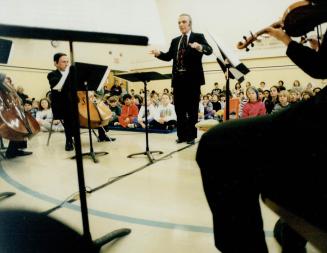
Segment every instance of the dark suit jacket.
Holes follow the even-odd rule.
[[[200,86],[201,85],[205,84],[205,82],[202,64],[202,58],[203,54],[210,55],[212,52],[212,48],[207,42],[203,34],[191,32],[189,39],[188,44],[190,43],[196,42],[202,45],[203,49],[202,52],[197,51],[197,50],[192,48],[188,45],[184,57],[184,65],[187,71],[187,77],[192,83]],[[172,86],[175,87],[176,83],[176,71],[178,47],[181,36],[180,36],[173,39],[170,46],[169,51],[165,53],[161,52],[161,54],[157,58],[165,61],[169,61],[173,59],[172,78]]]
[[[290,42],[287,49],[287,56],[300,68],[309,75],[314,78],[319,79],[327,79],[327,70],[326,66],[327,56],[327,32],[325,32],[320,48],[318,52],[308,47],[294,41]]]
[[[67,78],[63,86],[61,91],[55,90],[53,90],[53,87],[57,85],[60,80],[62,76],[61,72],[57,70],[50,72],[47,76],[51,90],[51,103],[53,114],[55,119],[64,119],[64,115],[69,115],[71,112],[71,92],[69,84],[69,75]]]

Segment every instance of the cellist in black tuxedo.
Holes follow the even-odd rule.
[[[197,130],[195,126],[198,120],[198,113],[201,89],[200,91],[201,86],[205,84],[205,81],[202,64],[202,58],[203,54],[208,55],[212,54],[212,48],[207,42],[203,34],[192,32],[192,20],[190,14],[182,14],[179,16],[178,23],[179,29],[182,35],[173,39],[170,46],[169,50],[165,53],[158,50],[152,50],[151,53],[160,60],[169,61],[173,59],[172,76],[172,83],[175,109],[177,116],[177,143],[187,142],[189,144],[194,144],[197,136]]]
[[[73,133],[72,131],[73,127],[71,123],[71,118],[73,114],[71,108],[72,102],[71,89],[68,78],[61,78],[69,76],[68,75],[67,71],[69,71],[69,60],[67,55],[63,53],[56,53],[53,58],[54,63],[56,70],[49,73],[47,76],[51,89],[51,103],[53,114],[54,119],[62,119],[65,131],[66,142],[65,147],[65,151],[70,151],[74,149],[73,142]]]
[[[69,71],[69,60],[66,54],[62,53],[56,53],[53,58],[55,67],[58,69],[49,73],[47,77],[51,88],[51,99],[53,114],[55,119],[63,119],[63,123],[65,131],[66,140],[65,149],[66,151],[70,151],[74,149],[73,142],[73,134],[72,130],[73,128],[71,118],[73,114],[71,106],[72,106],[72,101],[71,88],[69,82],[69,73],[66,71]],[[100,142],[115,141],[115,138],[111,138],[107,136],[105,131],[103,127],[98,127],[98,138]],[[66,76],[67,78],[61,78]]]
[[[259,201],[259,195],[267,197],[322,230],[327,232],[327,181],[325,176],[327,151],[327,87],[324,87],[316,96],[306,101],[302,101],[274,114],[259,117],[229,121],[212,128],[202,136],[197,152],[197,161],[201,171],[204,190],[213,218],[215,245],[223,253],[268,253],[267,249]],[[325,32],[321,45],[317,50],[310,48],[295,41],[283,29],[270,27],[265,31],[287,45],[287,56],[305,72],[313,78],[322,79],[327,79],[327,33]],[[286,246],[282,244],[284,253],[299,253],[305,252],[305,244],[301,238],[299,244],[289,242]],[[287,140],[293,145],[288,147],[285,158],[273,159],[280,148],[280,141]],[[322,0],[313,0],[315,5],[319,11],[325,10],[324,20],[327,21],[327,4]],[[211,158],[218,155],[225,158],[217,164],[212,162]],[[262,143],[271,140],[269,145],[262,147]]]

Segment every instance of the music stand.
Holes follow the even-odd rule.
[[[147,99],[147,82],[151,81],[152,80],[159,80],[168,79],[169,77],[165,75],[161,74],[157,72],[139,72],[135,73],[131,73],[121,74],[115,75],[118,77],[127,80],[131,82],[143,82],[144,84],[144,95],[145,117],[145,126],[146,146],[146,150],[143,152],[136,153],[128,155],[127,158],[131,158],[135,156],[142,155],[146,155],[151,163],[153,163],[155,159],[153,158],[152,154],[156,153],[160,154],[164,154],[163,153],[162,151],[150,151],[149,146],[148,134],[148,130]]]
[[[239,60],[233,53],[224,46],[222,42],[217,43],[217,39],[215,39],[209,32],[209,34],[215,43],[219,52],[215,53],[217,62],[224,73],[226,81],[226,116],[226,120],[229,120],[230,112],[229,107],[230,107],[229,103],[230,99],[230,79],[234,79],[238,81],[240,83],[244,81],[244,76],[251,71],[242,63]]]
[[[148,38],[143,36],[112,34],[66,30],[45,28],[39,28],[19,26],[8,25],[0,23],[0,35],[5,36],[19,38],[54,40],[61,40],[69,42],[69,46],[71,59],[71,63],[74,64],[74,58],[73,41],[87,42],[104,43],[143,45],[148,45]],[[75,146],[76,160],[79,192],[80,196],[81,212],[83,231],[83,237],[94,245],[99,253],[102,246],[114,240],[126,235],[130,234],[131,230],[127,228],[117,229],[93,241],[91,235],[89,226],[88,211],[86,197],[83,163],[81,148],[80,133],[78,113],[77,103],[76,88],[75,86],[77,78],[75,74],[73,74],[70,82],[72,89],[72,104],[71,104],[73,113],[72,117]]]
[[[101,88],[109,73],[107,66],[75,62],[75,66],[77,78],[77,91],[85,91],[86,102],[87,110],[88,132],[89,135],[90,151],[82,154],[82,156],[90,156],[95,163],[97,163],[96,155],[106,155],[109,153],[104,151],[100,152],[94,152],[93,146],[92,135],[90,116],[88,93],[89,90],[93,91],[101,89]],[[71,158],[75,159],[76,155]]]

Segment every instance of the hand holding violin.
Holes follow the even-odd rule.
[[[314,38],[309,38],[308,41],[310,43],[310,47],[315,50],[318,51],[319,49],[319,44],[318,39]]]
[[[266,33],[274,37],[282,42],[287,46],[292,40],[290,36],[285,33],[281,28],[267,27],[269,28],[266,28]]]

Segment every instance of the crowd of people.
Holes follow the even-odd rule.
[[[301,87],[300,80],[294,80],[292,87],[287,90],[284,85],[284,81],[280,80],[277,85],[273,85],[269,88],[266,87],[266,82],[262,81],[254,87],[250,82],[238,83],[230,90],[231,99],[239,99],[238,118],[243,118],[263,115],[273,113],[278,111],[300,101],[305,101],[316,95],[322,89],[318,87],[313,88],[311,83],[307,83],[306,87]],[[119,126],[123,128],[145,128],[145,120],[144,91],[141,89],[137,94],[133,88],[122,93],[121,85],[116,81],[110,89],[99,93],[104,101],[111,111],[112,115],[108,126],[104,126],[107,130],[112,126]],[[171,90],[164,88],[162,91],[148,90],[147,112],[148,122],[148,127],[156,129],[167,129],[171,130],[175,128],[177,123],[177,118],[174,105],[173,94]],[[24,89],[19,86],[16,89],[24,107],[24,111],[30,113],[39,123],[42,131],[49,131],[53,115],[51,107],[51,92],[47,92],[44,98],[37,100],[24,93]],[[220,88],[218,82],[216,82],[211,92],[200,95],[198,121],[209,119],[223,120],[224,109],[226,104],[226,92],[225,87]],[[53,120],[52,131],[64,132],[64,128],[60,120]],[[7,77],[8,81],[13,85],[10,77]]]
[[[115,83],[110,90],[105,90],[94,95],[93,97],[98,99],[101,98],[104,103],[111,110],[111,117],[108,125],[105,126],[98,132],[103,131],[107,132],[111,126],[126,128],[145,128],[145,114],[144,93],[131,95],[129,92],[122,93],[120,86]],[[46,132],[50,131],[61,132],[65,132],[64,124],[64,120],[60,117],[54,117],[52,109],[52,103],[51,96],[53,91],[47,92],[44,97],[39,100],[31,97],[27,94],[25,94],[22,87],[18,87],[16,88],[12,81],[11,77],[6,77],[6,82],[16,90],[18,96],[21,98],[19,102],[26,113],[30,113],[40,125],[41,131]],[[174,106],[171,99],[171,93],[165,88],[164,93],[160,94],[154,91],[148,94],[147,109],[148,127],[150,128],[164,130],[173,130],[176,126],[176,114]],[[113,141],[115,138],[105,139],[109,141],[109,140]],[[66,147],[68,152],[71,149]]]
[[[310,82],[305,87],[301,87],[300,80],[294,80],[292,87],[288,89],[285,88],[283,80],[279,80],[277,84],[273,85],[269,88],[267,87],[266,82],[262,81],[257,85],[252,85],[249,81],[244,84],[237,82],[233,88],[229,91],[231,100],[239,100],[237,111],[238,117],[236,118],[244,118],[268,114],[276,112],[281,109],[286,108],[293,104],[303,100],[307,100],[316,95],[321,89],[320,87],[314,87]],[[218,83],[216,82],[212,91],[204,95],[201,95],[199,109],[199,120],[216,119],[222,122],[226,100],[226,89],[224,86],[221,90]]]

